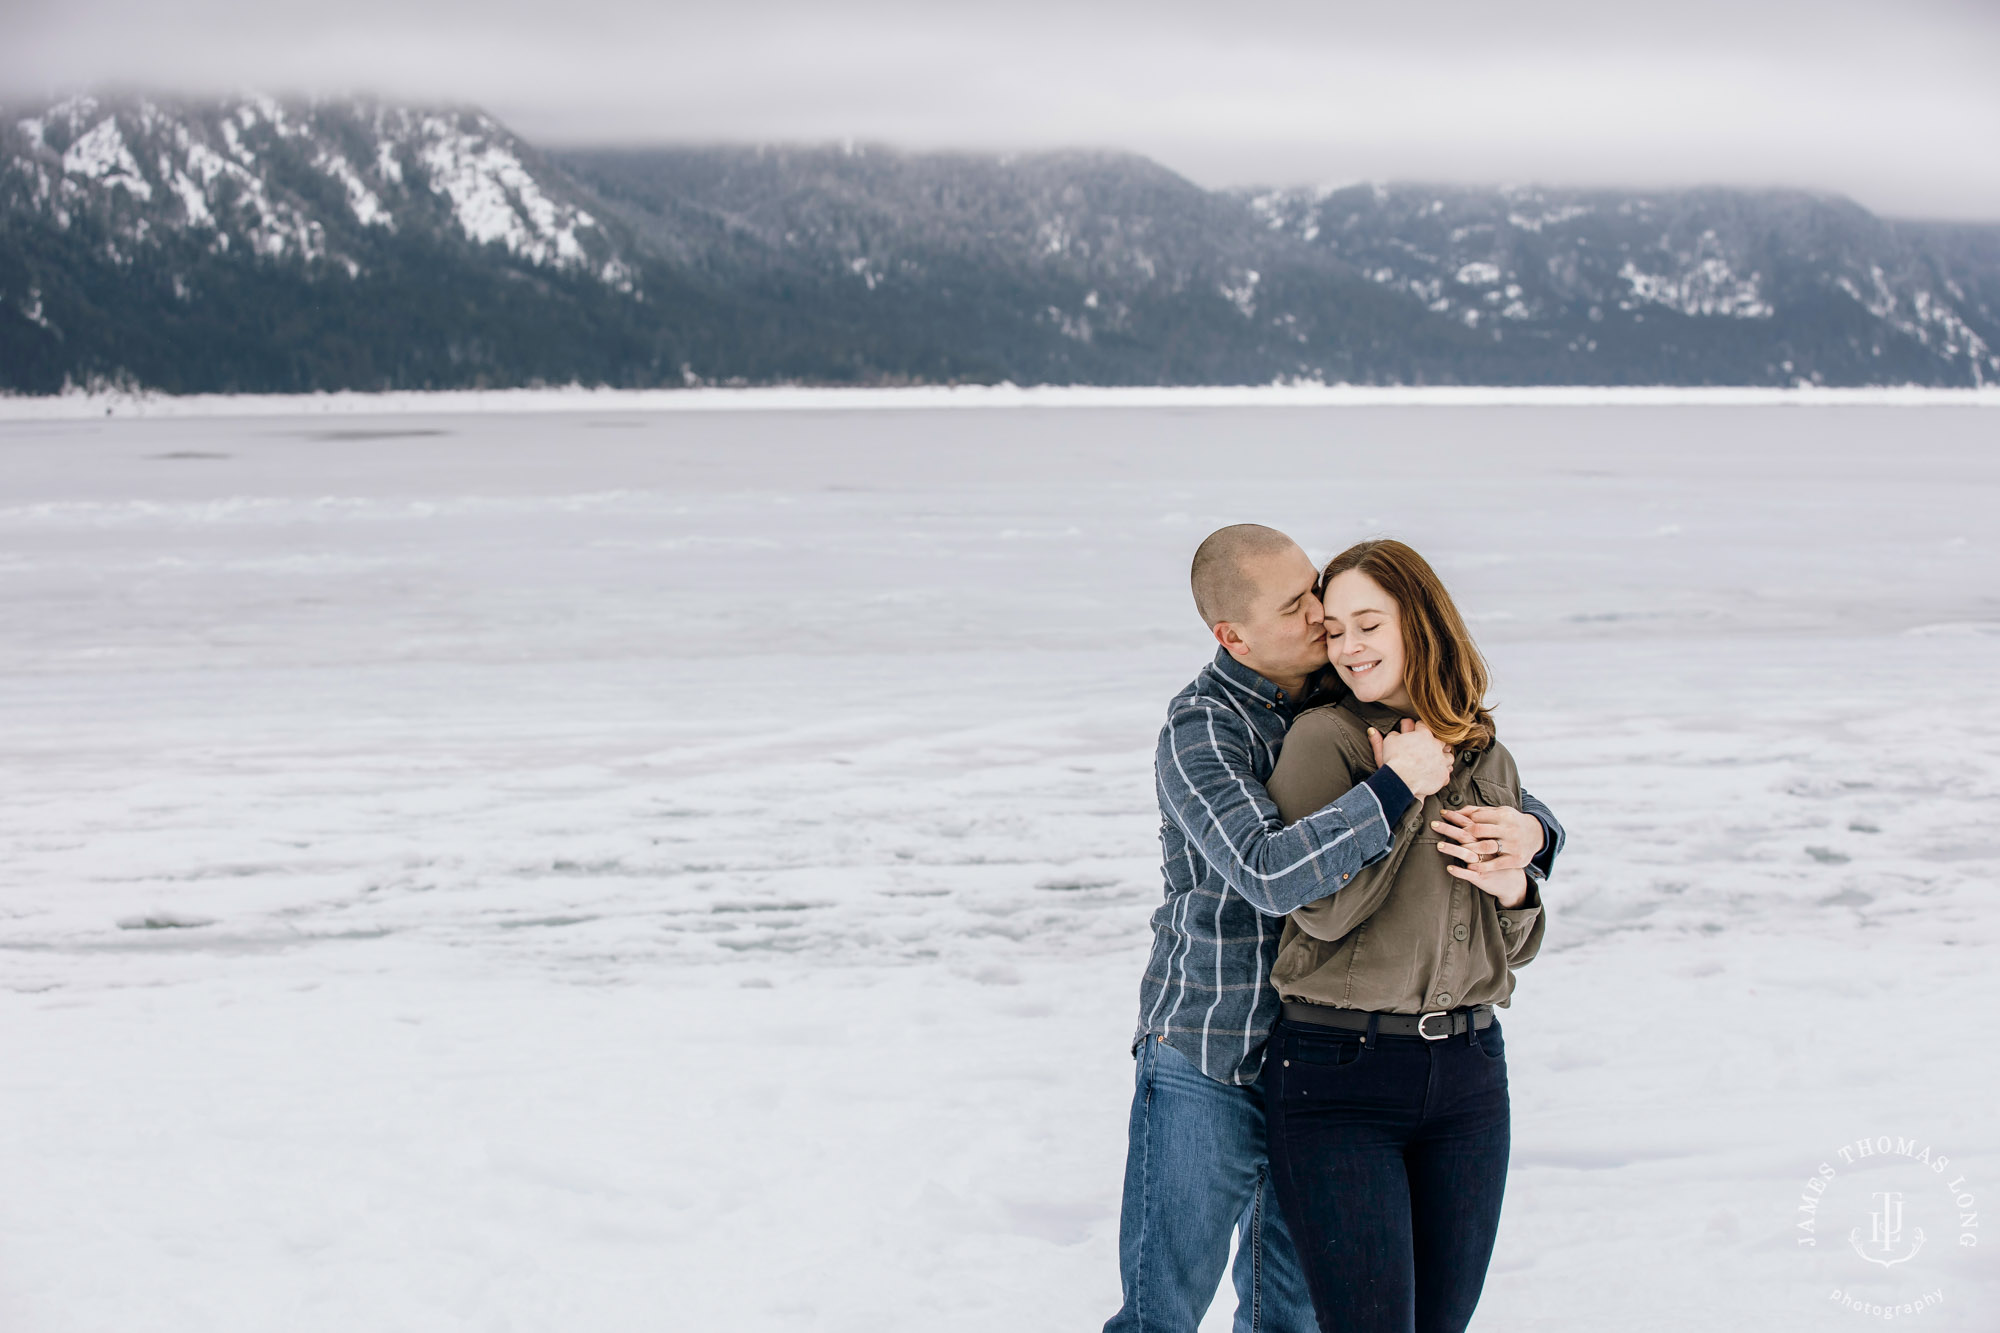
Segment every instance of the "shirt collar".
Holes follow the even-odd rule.
[[[1413,715],[1404,713],[1378,701],[1364,702],[1349,695],[1345,705],[1366,724],[1385,734],[1399,729],[1402,720]]]
[[[1266,707],[1274,711],[1290,714],[1298,708],[1302,698],[1288,695],[1264,677],[1236,659],[1225,648],[1218,648],[1212,670],[1227,683],[1253,696]],[[1316,676],[1307,681],[1303,694],[1312,695]]]
[[[1344,702],[1344,706],[1356,715],[1366,725],[1372,727],[1385,736],[1399,729],[1403,720],[1414,716],[1379,702],[1364,702],[1354,698],[1349,694]],[[1481,748],[1468,741],[1453,748],[1464,758],[1478,753]]]

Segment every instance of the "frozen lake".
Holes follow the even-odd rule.
[[[0,422],[0,1330],[829,1330],[875,1333],[1096,1328],[1117,1307],[1116,1230],[1137,984],[1159,882],[1149,756],[1165,703],[1211,653],[1185,589],[1193,545],[1223,522],[1271,522],[1323,556],[1364,535],[1401,535],[1438,565],[1494,662],[1501,734],[1573,835],[1549,892],[1549,942],[1507,1014],[1516,1154],[1480,1330],[1840,1329],[1868,1320],[1829,1295],[1942,1291],[1921,1327],[1990,1330],[2000,1310],[2000,1236],[1967,1228],[1944,1180],[2000,1216],[1994,820],[2000,812],[2000,410],[1975,406],[1358,406],[574,412]],[[1953,1166],[1906,1204],[1931,1248],[1897,1269],[1863,1264],[1829,1220],[1814,1250],[1797,1245],[1800,1194],[1821,1161],[1886,1190],[1894,1172],[1836,1150],[1884,1134],[1923,1143]]]

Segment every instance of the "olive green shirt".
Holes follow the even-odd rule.
[[[1493,896],[1445,872],[1456,860],[1438,851],[1439,836],[1430,828],[1444,810],[1470,805],[1521,807],[1519,775],[1511,755],[1496,741],[1479,751],[1461,749],[1452,779],[1441,791],[1410,806],[1397,823],[1391,854],[1358,872],[1338,892],[1289,913],[1271,980],[1284,999],[1351,1009],[1413,1014],[1480,1004],[1507,1005],[1513,989],[1513,970],[1534,958],[1546,927],[1534,885],[1521,909],[1501,909]],[[1288,823],[1320,808],[1371,774],[1377,768],[1366,732],[1370,725],[1385,735],[1399,727],[1403,715],[1385,706],[1348,699],[1301,713],[1288,732],[1267,790]]]

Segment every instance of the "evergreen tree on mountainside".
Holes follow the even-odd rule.
[[[717,383],[1265,383],[1281,379],[1422,384],[1978,384],[2000,380],[2000,227],[1885,222],[1846,200],[1790,192],[1521,190],[1362,186],[1344,190],[1207,191],[1140,157],[1095,152],[992,156],[820,148],[680,148],[540,153],[478,110],[244,98],[190,103],[78,98],[0,116],[0,389],[37,394],[101,382],[183,392]]]

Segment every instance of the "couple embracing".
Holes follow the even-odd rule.
[[[1105,1333],[1194,1333],[1221,1279],[1235,1234],[1236,1333],[1444,1333],[1465,1328],[1477,1303],[1497,1233],[1510,1141],[1505,1053],[1495,1007],[1508,1004],[1515,969],[1533,959],[1545,931],[1539,893],[1564,836],[1551,811],[1525,793],[1484,705],[1487,669],[1448,593],[1424,558],[1399,541],[1364,541],[1317,570],[1291,538],[1255,524],[1216,531],[1196,551],[1191,578],[1197,608],[1221,645],[1213,662],[1172,701],[1155,760],[1166,885],[1142,988],[1120,1237],[1124,1303]]]

